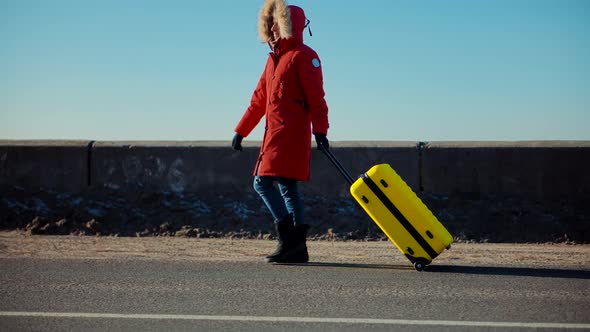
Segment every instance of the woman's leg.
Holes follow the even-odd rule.
[[[281,195],[274,185],[275,178],[267,176],[255,176],[253,186],[255,190],[260,196],[270,211],[275,221],[280,220],[283,218],[289,213],[285,205],[285,201],[282,199]]]
[[[295,225],[300,225],[304,224],[304,218],[303,213],[304,209],[302,199],[299,193],[298,188],[298,182],[297,180],[282,178],[277,178],[278,183],[280,192],[283,198],[284,204],[288,213],[292,214],[294,221]]]

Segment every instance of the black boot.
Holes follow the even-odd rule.
[[[306,263],[309,261],[309,257],[307,249],[306,242],[307,233],[309,229],[309,225],[302,224],[294,226],[294,240],[296,244],[293,250],[289,251],[283,258],[283,263]]]
[[[277,241],[278,241],[276,250],[270,255],[266,256],[267,262],[277,262],[278,259],[286,254],[290,250],[292,249],[293,244],[293,240],[291,235],[294,228],[292,216],[290,214],[274,222],[275,229],[277,234]]]
[[[306,238],[309,227],[308,225],[298,225],[292,227],[286,235],[280,253],[272,257],[268,262],[283,263],[307,263],[309,260],[306,243]]]

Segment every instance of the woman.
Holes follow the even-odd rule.
[[[327,137],[328,126],[328,109],[324,96],[322,69],[320,60],[316,52],[303,43],[303,32],[309,23],[302,8],[295,6],[288,6],[284,0],[266,0],[260,12],[259,21],[259,34],[262,41],[268,43],[272,51],[269,55],[263,72],[252,96],[250,104],[235,129],[235,134],[232,144],[234,149],[241,150],[242,139],[248,136],[265,115],[265,131],[259,155],[254,170],[254,187],[274,217],[278,240],[277,250],[266,258],[268,262],[291,263],[305,263],[309,259],[305,240],[309,226],[304,224],[303,205],[298,189],[298,181],[309,181],[311,133],[313,132],[319,149],[330,147]],[[278,191],[274,184],[278,183]]]

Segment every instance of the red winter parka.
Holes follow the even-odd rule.
[[[254,92],[249,106],[234,131],[243,137],[247,137],[265,115],[265,133],[254,171],[254,176],[275,176],[304,181],[309,179],[312,127],[314,133],[328,134],[328,108],[324,97],[323,80],[320,60],[316,52],[309,47],[303,44],[303,33],[306,23],[306,18],[303,10],[295,6],[287,6],[284,0],[266,0],[260,13],[259,22],[259,32],[262,40],[274,46],[268,58],[265,68]],[[278,23],[281,37],[277,42],[271,44],[272,37],[271,26],[273,20]]]

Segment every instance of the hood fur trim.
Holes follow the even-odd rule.
[[[259,36],[262,42],[268,42],[273,40],[272,26],[273,20],[277,22],[279,26],[280,37],[286,39],[290,38],[292,35],[292,26],[289,8],[285,0],[265,0],[265,1],[260,11],[258,25]]]

